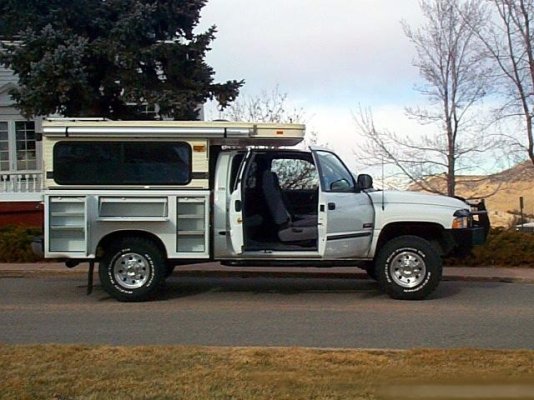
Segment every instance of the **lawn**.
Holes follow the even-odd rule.
[[[321,350],[294,348],[233,348],[162,346],[128,347],[62,345],[44,345],[22,346],[0,345],[0,399],[94,400],[99,399],[346,399],[417,398],[442,398],[459,398],[457,392],[474,394],[481,390],[480,395],[468,398],[488,398],[484,393],[490,392],[494,398],[534,398],[534,351],[448,350],[372,351],[344,350]],[[530,389],[532,397],[523,394]]]

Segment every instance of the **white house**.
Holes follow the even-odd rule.
[[[12,71],[0,65],[0,226],[11,225],[42,226],[43,218],[41,192],[43,188],[42,157],[42,142],[37,140],[41,127],[42,117],[30,120],[23,117],[19,111],[14,105],[14,101],[9,94],[10,90],[17,87],[18,80]],[[144,111],[147,115],[155,113],[159,110],[157,106],[153,107],[146,106]],[[199,120],[204,118],[203,106],[199,104]]]
[[[2,194],[2,201],[32,201],[38,199],[38,194],[41,190],[43,181],[41,169],[42,161],[42,149],[41,142],[37,140],[36,132],[41,132],[42,117],[31,120],[26,120],[14,106],[14,102],[9,93],[11,89],[16,87],[18,80],[13,72],[0,65],[0,194]],[[158,105],[154,106],[145,106],[144,111],[147,115],[157,113]],[[203,105],[199,105],[199,120],[204,120],[204,110]]]
[[[41,161],[41,142],[37,140],[36,133],[40,128],[41,119],[26,120],[14,106],[9,91],[17,86],[17,77],[9,70],[0,65],[0,193],[9,194],[13,201],[20,201],[37,199],[42,184]]]

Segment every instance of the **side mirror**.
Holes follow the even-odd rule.
[[[358,188],[361,190],[367,190],[372,188],[373,186],[373,180],[371,176],[367,174],[359,174],[357,180]]]
[[[351,189],[351,184],[345,179],[341,179],[331,183],[330,188],[331,191],[338,192],[342,192]]]

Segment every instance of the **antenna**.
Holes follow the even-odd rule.
[[[384,196],[385,188],[385,183],[384,162],[384,158],[382,155],[382,209],[384,212],[385,206],[385,194]]]

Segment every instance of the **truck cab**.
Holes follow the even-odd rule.
[[[490,224],[483,204],[472,206],[460,199],[406,192],[385,192],[375,190],[369,175],[354,175],[333,151],[315,148],[306,151],[290,148],[304,139],[305,126],[293,124],[264,124],[221,122],[121,121],[60,119],[43,122],[44,173],[46,178],[44,241],[44,257],[65,259],[70,266],[82,261],[99,262],[99,275],[102,286],[110,295],[121,301],[138,301],[150,298],[175,265],[219,260],[222,265],[275,265],[326,266],[347,265],[364,268],[389,296],[400,299],[423,299],[437,287],[441,277],[441,257],[453,252],[465,253],[474,245],[484,242]]]
[[[367,258],[373,233],[374,209],[370,198],[366,192],[358,189],[357,183],[341,159],[328,150],[307,151],[267,149],[253,149],[246,152],[233,151],[220,153],[218,160],[214,192],[215,209],[214,228],[217,234],[214,239],[214,254],[217,259],[225,260],[260,261],[306,260],[311,261]]]

